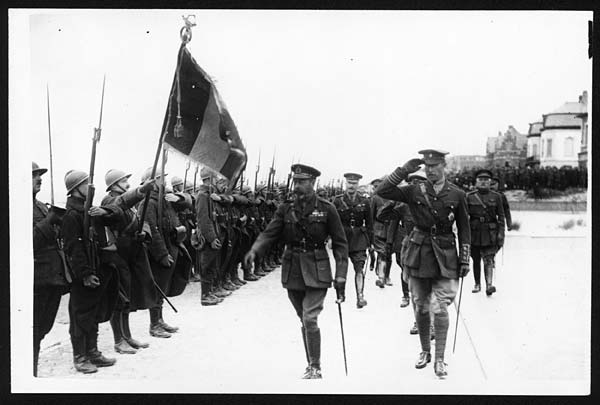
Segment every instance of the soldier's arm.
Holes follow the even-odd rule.
[[[118,196],[116,199],[115,203],[121,206],[125,209],[129,209],[137,204],[145,198],[145,194],[139,191],[140,187],[136,187],[138,188],[133,188]]]
[[[35,251],[52,243],[55,237],[54,228],[47,217],[33,224],[33,250]]]
[[[374,223],[373,218],[369,210],[366,215],[366,221],[367,235],[369,239],[369,244],[373,245],[374,241],[374,231],[373,227]]]
[[[393,244],[397,229],[399,225],[399,220],[397,219],[393,219],[395,220],[391,220],[387,230],[386,240],[386,244]]]
[[[506,222],[506,225],[510,231],[511,227],[512,229],[512,219],[509,204],[507,198],[504,194],[501,194],[502,200],[502,204]]]
[[[498,193],[496,196],[497,198],[497,202],[496,206],[498,211],[497,214],[497,219],[499,228],[498,231],[498,237],[502,240],[504,240],[505,234],[505,214],[502,202],[502,195]]]
[[[203,235],[207,243],[211,244],[217,237],[215,230],[213,221],[211,219],[212,214],[210,210],[211,205],[209,199],[210,197],[208,193],[199,193],[196,204],[196,210],[197,226],[199,231],[201,235]]]
[[[344,229],[342,225],[341,220],[337,211],[333,205],[328,205],[328,222],[327,220],[328,233],[331,238],[332,244],[332,249],[336,265],[335,280],[339,282],[345,282],[347,273],[348,263],[348,245]]]
[[[280,237],[284,227],[284,217],[286,204],[281,204],[275,212],[273,218],[267,226],[265,230],[259,234],[251,249],[255,251],[258,256],[262,256],[272,244],[274,242]]]
[[[65,215],[62,224],[62,231],[64,242],[64,250],[66,255],[70,258],[71,270],[75,279],[82,279],[94,273],[89,262],[83,238],[82,224],[80,224],[76,217],[69,215]]]
[[[459,250],[459,264],[469,264],[471,236],[469,218],[467,208],[466,195],[464,192],[460,191],[457,210],[455,218],[458,232]]]
[[[151,255],[156,261],[160,262],[163,258],[167,257],[169,253],[167,248],[160,228],[160,224],[158,216],[157,203],[151,199],[148,206],[146,218],[148,223],[150,227],[152,240],[151,245],[149,250]]]
[[[409,193],[410,187],[406,186],[399,188],[397,186],[402,180],[406,179],[408,172],[400,166],[389,175],[384,177],[383,181],[378,186],[376,190],[377,195],[385,199],[387,199],[409,203]]]

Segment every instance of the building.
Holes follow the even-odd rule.
[[[543,121],[537,121],[529,124],[529,130],[527,136],[527,154],[526,165],[534,167],[539,166],[540,162],[540,148],[541,130],[543,126]]]
[[[448,170],[457,172],[466,169],[477,167],[485,167],[487,164],[486,156],[478,155],[454,155],[446,158],[446,166]]]
[[[585,90],[580,97],[578,102],[567,102],[554,111],[543,115],[543,127],[541,128],[540,157],[540,167],[555,167],[570,166],[575,167],[579,165],[579,162],[583,157],[587,163],[587,140],[585,138],[586,150],[583,156],[581,154],[584,140],[582,139],[583,127],[582,123],[583,115],[587,113],[587,93]]]
[[[579,100],[585,104],[586,104],[586,112],[577,115],[578,118],[581,118],[582,122],[581,142],[580,147],[580,151],[578,155],[578,163],[580,168],[587,167],[588,158],[587,154],[588,136],[588,124],[587,101],[587,93],[585,90]]]
[[[519,167],[525,164],[527,156],[527,136],[520,133],[510,124],[507,130],[503,135],[500,131],[497,137],[489,137],[487,141],[486,154],[487,165],[492,167],[509,165],[515,167]]]

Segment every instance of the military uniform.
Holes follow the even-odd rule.
[[[288,291],[288,296],[302,323],[302,336],[309,365],[304,378],[320,378],[320,360],[321,336],[317,321],[318,316],[322,309],[327,291],[333,280],[329,257],[326,248],[326,239],[330,236],[336,265],[335,282],[340,289],[346,282],[348,250],[345,234],[338,213],[332,204],[316,195],[314,191],[303,198],[284,202],[278,207],[273,219],[253,244],[248,257],[264,255],[270,246],[280,239],[285,245],[282,262],[281,283]],[[317,178],[320,173],[316,169],[303,165],[297,164],[292,167],[295,179]]]
[[[355,272],[355,285],[357,297],[357,307],[361,308],[368,304],[364,297],[364,277],[365,279],[364,267],[366,260],[367,251],[371,246],[373,228],[370,210],[370,204],[367,198],[361,195],[356,191],[352,196],[346,193],[336,196],[333,202],[342,222],[348,244],[349,258],[353,265]],[[358,181],[362,176],[355,173],[346,173],[344,176],[350,181]]]
[[[471,256],[473,260],[473,271],[475,282],[475,286],[472,292],[480,292],[481,261],[483,258],[484,266],[484,273],[486,281],[486,293],[488,296],[494,293],[496,290],[492,283],[495,260],[495,256],[498,250],[503,246],[504,240],[504,234],[505,218],[501,195],[487,188],[488,189],[478,189],[467,193],[467,200],[471,232]],[[483,169],[474,174],[476,178],[491,178],[491,171]]]
[[[37,367],[41,341],[52,328],[57,314],[62,295],[69,291],[70,276],[62,249],[62,237],[60,233],[60,227],[58,223],[53,223],[47,206],[38,200],[33,193],[33,228],[34,296],[33,312],[34,316],[33,329],[33,374],[37,377]],[[48,170],[40,167],[32,161],[32,177],[43,174]]]
[[[424,160],[409,161],[405,166],[398,168],[383,180],[376,190],[381,197],[407,203],[414,218],[415,226],[409,236],[405,239],[402,251],[402,262],[409,276],[409,288],[415,304],[417,321],[422,350],[416,368],[423,368],[430,360],[430,296],[432,292],[431,310],[434,314],[434,322],[436,341],[435,365],[434,370],[440,378],[446,375],[444,356],[449,321],[447,308],[453,301],[457,293],[458,277],[468,271],[470,244],[470,231],[465,192],[452,185],[440,174],[439,181],[435,186],[429,181],[397,187],[402,180],[406,179],[408,174],[417,169],[416,165],[423,162],[435,172],[443,169],[445,152],[433,150],[423,150]],[[455,222],[458,230],[459,254],[452,227]]]
[[[391,257],[392,251],[390,250],[391,246],[387,243],[388,237],[388,233],[391,223],[389,219],[378,218],[378,214],[388,201],[375,194],[371,198],[370,211],[371,219],[373,226],[373,248],[377,253],[376,266],[378,278],[375,284],[383,289],[387,285],[392,285],[389,277],[391,266]],[[376,187],[382,180],[376,179],[370,183]]]

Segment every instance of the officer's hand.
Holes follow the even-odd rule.
[[[142,232],[135,232],[134,237],[135,241],[140,243],[145,241],[147,237],[147,233],[144,231],[140,231]]]
[[[345,300],[345,281],[336,281],[338,280],[334,281],[334,287],[336,291],[336,297],[337,295],[336,303],[343,303]]]
[[[174,262],[174,261],[171,255],[169,253],[167,256],[163,257],[163,258],[161,261],[161,265],[164,267],[171,267]]]
[[[216,250],[221,249],[222,245],[221,241],[217,238],[216,238],[212,241],[211,245],[212,249]]]
[[[180,197],[172,193],[166,193],[165,196],[165,200],[172,203],[179,201],[179,199]]]
[[[459,273],[459,277],[462,278],[466,276],[469,272],[470,271],[470,267],[469,264],[460,264]]]
[[[155,185],[156,180],[154,179],[147,179],[143,184],[143,185],[138,188],[138,191],[143,194],[153,190]]]
[[[410,160],[403,165],[403,169],[410,173],[416,172],[419,168],[419,166],[425,163],[423,159],[417,158],[415,158]]]
[[[507,226],[507,231],[511,231],[512,229],[512,227],[511,226]]]
[[[256,252],[250,249],[246,255],[245,254],[244,261],[246,268],[251,268],[251,267],[254,262],[256,258]]]
[[[63,216],[59,214],[54,211],[50,210],[47,217],[48,220],[51,225],[61,225]]]
[[[106,209],[99,207],[92,206],[89,210],[89,214],[91,217],[104,216],[108,214],[109,213]]]
[[[98,287],[100,285],[100,281],[98,277],[96,275],[92,274],[83,278],[83,283],[85,287],[94,288]]]

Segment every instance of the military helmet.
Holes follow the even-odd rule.
[[[107,187],[106,192],[110,191],[111,187],[119,182],[124,179],[128,179],[132,175],[127,173],[123,171],[116,169],[109,169],[105,175],[105,182]]]
[[[183,185],[183,179],[178,176],[173,176],[171,179],[171,185],[174,187],[179,185]]]
[[[143,183],[151,177],[152,173],[153,167],[148,167],[143,173],[141,177],[141,183]],[[159,171],[157,170],[155,174],[155,179],[159,179],[161,176]],[[166,173],[165,172],[163,176],[165,176],[168,174]]]
[[[65,175],[64,179],[65,185],[67,189],[67,193],[69,194],[76,188],[88,180],[89,176],[85,172],[78,170],[69,170]]]
[[[36,162],[32,162],[32,174],[37,173],[38,173],[41,175],[47,172],[47,169],[45,168],[40,168]]]
[[[212,176],[214,176],[213,175],[212,171],[208,168],[206,167],[202,167],[200,171],[200,175],[201,179],[202,180],[206,179]]]

